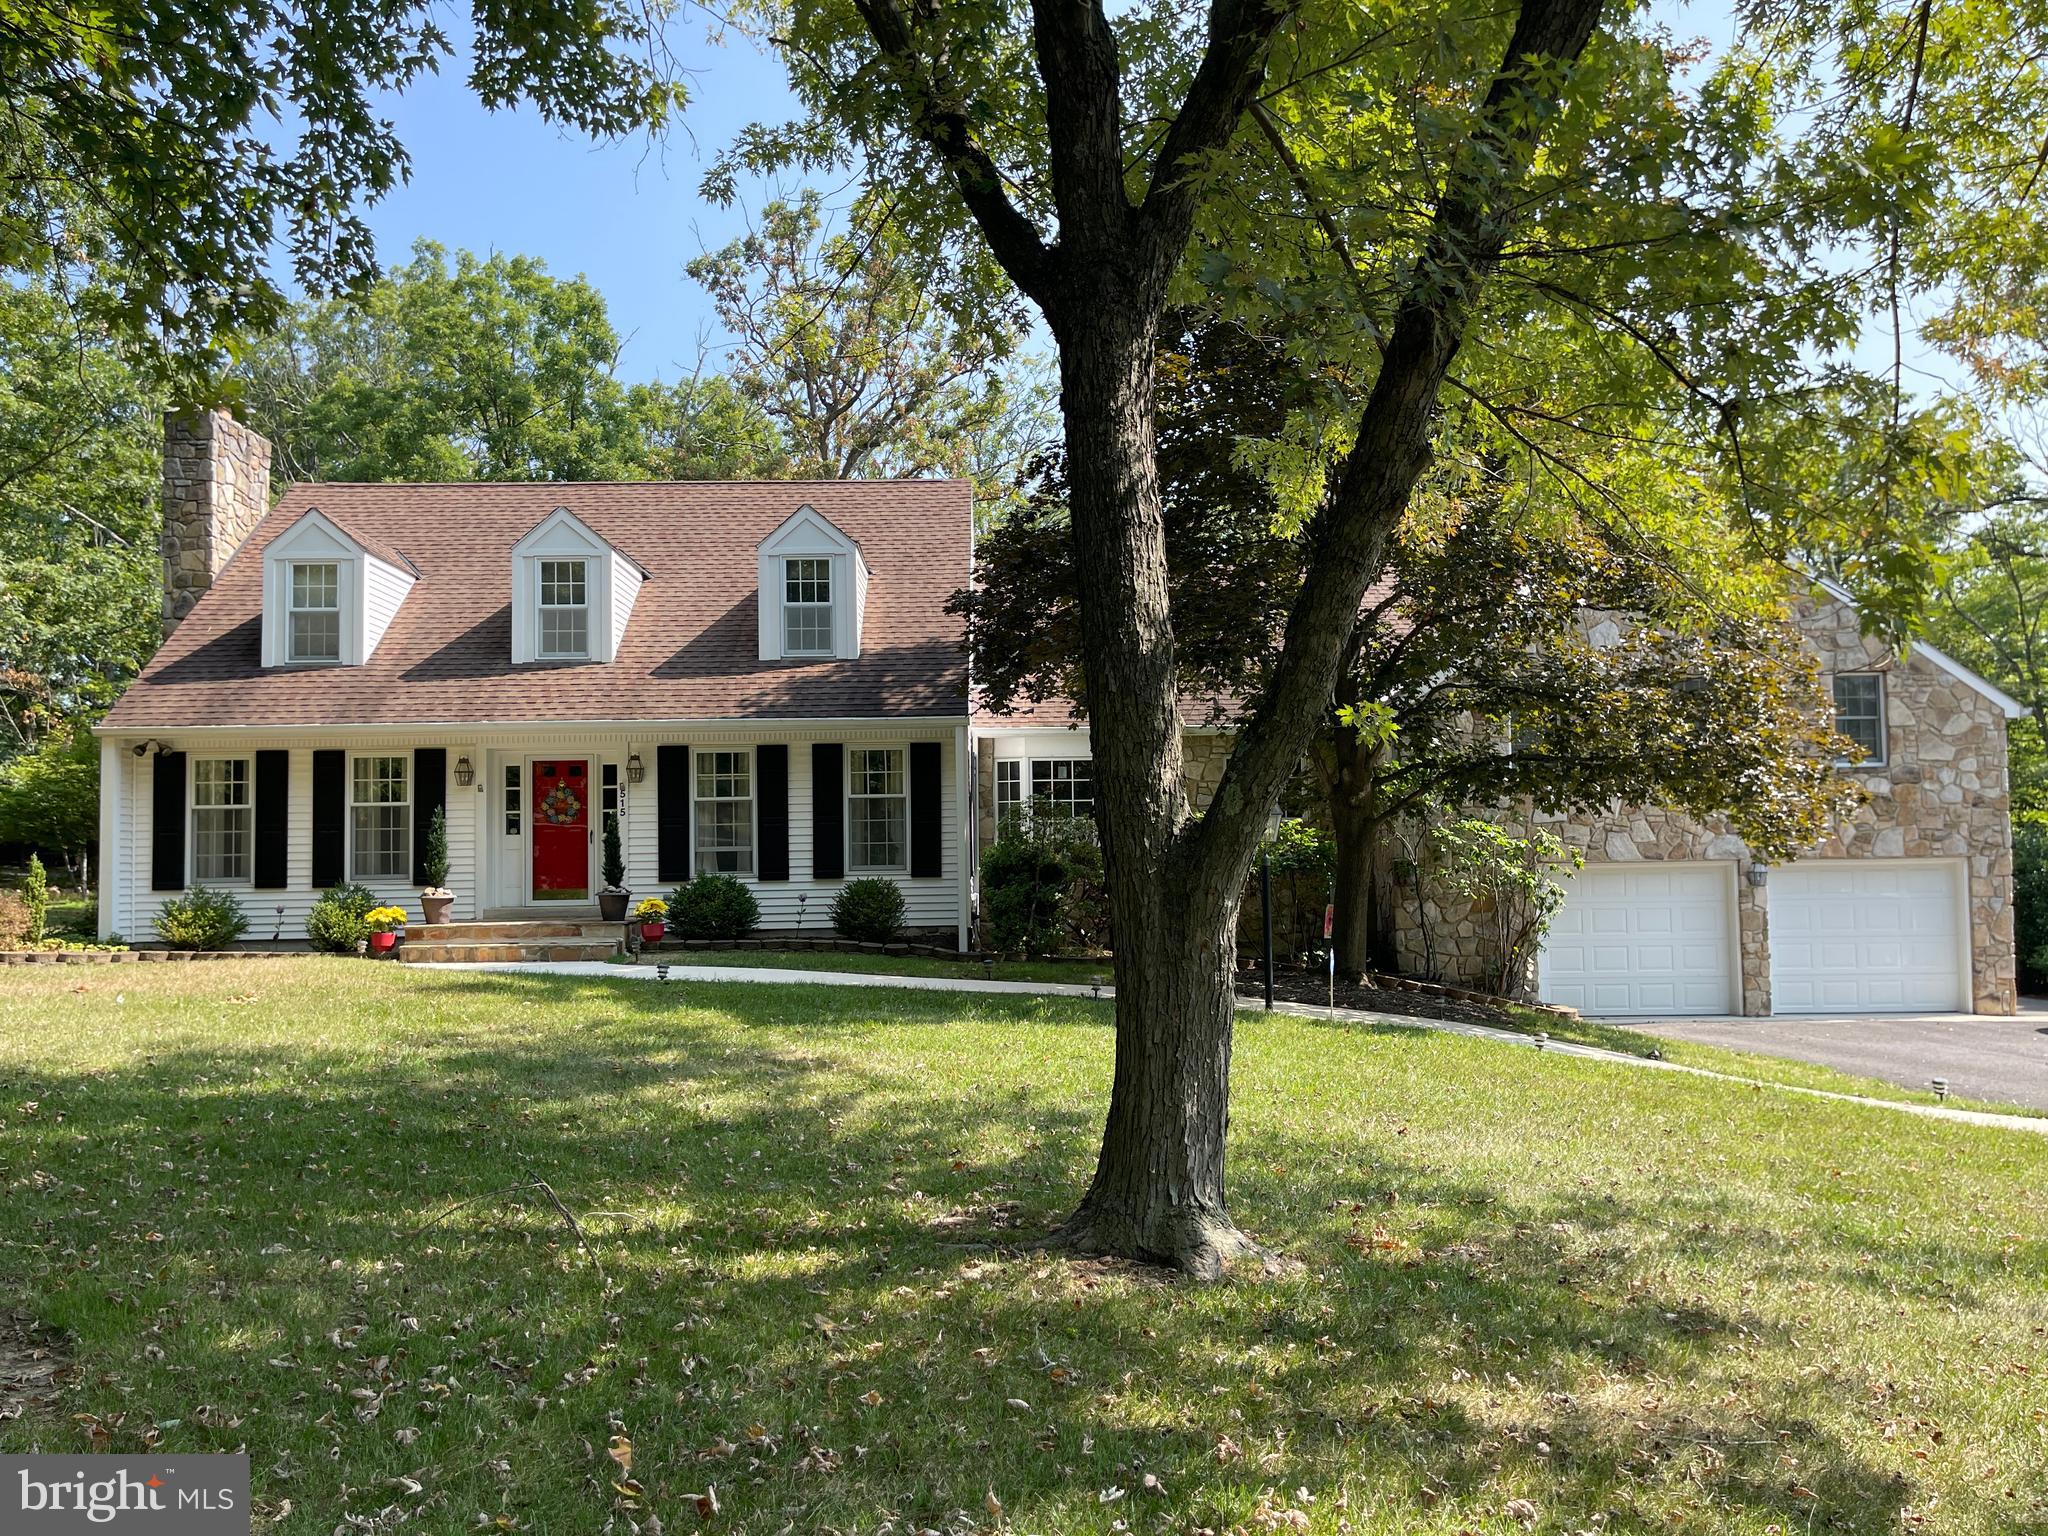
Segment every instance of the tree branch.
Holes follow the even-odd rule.
[[[1196,861],[1205,879],[1226,882],[1248,857],[1267,808],[1281,791],[1335,688],[1342,645],[1356,624],[1364,594],[1383,566],[1387,541],[1431,455],[1437,397],[1464,335],[1472,296],[1505,247],[1512,219],[1508,207],[1541,127],[1556,111],[1555,86],[1546,79],[1546,65],[1575,60],[1591,38],[1602,0],[1525,0],[1499,69],[1486,92],[1467,143],[1451,153],[1445,192],[1398,309],[1355,441],[1314,530],[1314,556],[1289,619],[1281,658],[1231,753],[1209,811],[1193,835]]]
[[[916,135],[937,153],[952,176],[964,204],[980,226],[994,256],[1021,291],[1044,307],[1050,292],[1055,259],[1034,223],[1017,208],[1004,190],[1001,172],[990,155],[975,139],[954,82],[944,76],[931,74],[920,57],[909,21],[894,0],[855,0],[855,5],[906,100],[908,118]]]

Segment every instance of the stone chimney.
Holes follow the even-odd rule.
[[[221,408],[173,412],[166,415],[163,460],[164,521],[162,544],[164,572],[163,616],[166,635],[187,614],[270,507],[269,479],[272,451],[269,441]]]

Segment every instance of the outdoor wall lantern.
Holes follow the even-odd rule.
[[[1747,879],[1750,886],[1754,888],[1762,888],[1767,885],[1769,872],[1767,864],[1756,862],[1751,865],[1747,872]]]
[[[629,756],[626,766],[627,781],[631,784],[638,784],[642,782],[644,777],[644,765],[640,755],[635,751]]]
[[[469,758],[465,755],[459,757],[454,769],[454,778],[459,787],[470,787],[474,780],[474,770]]]

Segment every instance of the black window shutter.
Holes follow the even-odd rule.
[[[261,750],[254,754],[254,821],[253,886],[259,889],[282,889],[288,884],[287,865],[289,816],[289,752],[285,750]]]
[[[914,878],[939,877],[943,871],[943,822],[941,800],[941,745],[935,742],[913,742],[908,748],[909,834],[909,875]]]
[[[425,867],[432,822],[437,809],[445,812],[447,785],[447,752],[439,747],[413,750],[413,861],[412,884],[425,887],[428,883]]]
[[[347,754],[342,749],[315,750],[312,760],[312,813],[311,882],[314,888],[324,889],[340,885],[346,880]]]
[[[691,810],[689,778],[690,770],[690,749],[683,745],[662,745],[657,748],[657,776],[658,878],[663,881],[687,882],[691,877],[690,854]]]
[[[184,752],[163,752],[155,757],[152,801],[151,882],[152,890],[181,890],[186,884],[186,788],[187,758]]]
[[[789,854],[788,747],[782,743],[756,747],[757,832],[759,841],[756,864],[758,880],[766,881],[787,881],[790,876]]]
[[[836,743],[814,743],[812,747],[812,874],[814,879],[835,879],[843,877],[845,871],[844,772],[844,747]]]

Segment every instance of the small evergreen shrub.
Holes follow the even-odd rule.
[[[831,914],[834,929],[848,939],[864,942],[886,943],[894,940],[902,930],[906,915],[903,894],[895,883],[883,877],[863,877],[849,881],[840,891],[834,901]]]
[[[2030,818],[2018,821],[2013,829],[2013,900],[2021,990],[2037,994],[2048,989],[2048,824]]]
[[[436,806],[430,825],[422,872],[425,877],[424,891],[437,896],[449,894],[446,887],[449,871],[449,860],[445,806]]]
[[[27,938],[31,947],[40,945],[46,936],[49,899],[49,889],[46,871],[39,857],[31,852],[21,895],[27,911],[28,923]]]
[[[732,940],[746,937],[759,925],[760,911],[755,897],[745,884],[730,875],[705,874],[677,888],[669,897],[669,930],[680,938]]]
[[[29,947],[30,917],[27,904],[21,894],[13,891],[0,891],[0,950],[19,950]]]
[[[247,931],[248,921],[239,903],[231,893],[195,884],[186,895],[165,900],[152,924],[158,939],[172,949],[205,951],[225,949]]]
[[[602,874],[605,889],[616,892],[624,889],[625,871],[618,816],[612,815],[605,818],[603,836]]]
[[[327,891],[310,909],[306,922],[308,939],[315,949],[330,953],[355,954],[358,943],[368,936],[367,914],[380,904],[374,894],[361,884],[345,883]]]
[[[981,864],[981,900],[987,947],[1004,955],[1049,955],[1059,947],[1062,931],[1061,920],[1071,876],[1066,848],[1058,841],[1036,834],[1027,819],[1004,834],[983,853]]]

